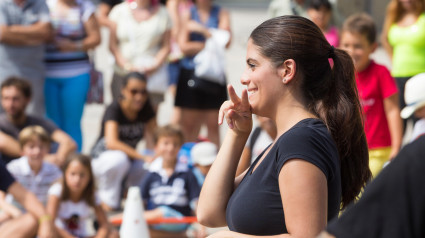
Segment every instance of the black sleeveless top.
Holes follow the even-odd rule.
[[[341,182],[339,158],[336,145],[330,133],[321,120],[315,119],[304,119],[298,123],[280,137],[261,163],[252,174],[253,169],[258,162],[264,152],[259,156],[249,169],[247,173],[237,188],[233,193],[228,203],[226,211],[226,220],[230,230],[246,234],[255,235],[273,235],[287,233],[285,222],[283,209],[278,180],[279,174],[285,162],[291,159],[296,158],[305,160],[317,166],[325,175],[327,179],[328,193],[328,221],[339,213],[341,194]]]

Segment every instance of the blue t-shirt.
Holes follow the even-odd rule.
[[[6,168],[4,162],[0,160],[0,190],[6,192],[13,182],[15,182],[15,180],[13,177]]]
[[[149,172],[146,176],[142,183],[141,188],[142,197],[144,201],[147,201],[147,210],[151,210],[161,206],[167,206],[181,213],[185,216],[189,216],[193,215],[190,205],[191,203],[199,198],[200,191],[200,187],[194,174],[188,169],[181,169],[177,168],[172,175],[168,179],[164,170],[160,169],[155,172]]]
[[[252,174],[253,169],[258,162],[264,152],[256,159],[239,185],[233,193],[228,203],[226,211],[226,220],[230,230],[246,234],[255,235],[273,235],[287,233],[283,208],[278,180],[280,172],[283,166],[288,160],[296,158],[305,160],[315,165],[323,172],[327,179],[328,193],[328,220],[332,218],[338,214],[340,206],[341,192],[341,183],[339,157],[336,145],[329,131],[322,121],[317,119],[304,119],[298,123],[280,137],[261,163]]]

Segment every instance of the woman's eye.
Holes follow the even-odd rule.
[[[251,68],[255,68],[256,66],[254,64],[248,63],[248,67]]]

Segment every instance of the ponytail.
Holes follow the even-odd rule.
[[[341,170],[342,202],[342,209],[356,198],[360,192],[362,188],[371,177],[369,166],[368,148],[363,126],[362,110],[358,96],[357,86],[355,80],[354,66],[351,57],[343,50],[336,49],[333,58],[334,65],[330,77],[330,87],[326,96],[321,102],[317,103],[315,110],[321,119],[324,120],[332,135],[337,145],[340,158]]]

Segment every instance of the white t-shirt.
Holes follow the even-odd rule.
[[[56,217],[55,223],[58,227],[67,231],[75,236],[82,237],[86,237],[92,235],[90,231],[93,225],[93,216],[94,212],[92,207],[83,200],[75,203],[75,202],[68,200],[66,201],[61,201],[59,207]],[[62,192],[62,185],[59,183],[54,183],[49,190],[48,194],[55,196],[60,197]],[[96,197],[96,205],[100,205],[100,200]]]
[[[152,16],[148,19],[140,22],[137,22],[133,16],[128,2],[123,2],[112,9],[109,16],[110,20],[117,24],[117,28],[116,32],[119,45],[119,49],[123,57],[131,63],[135,65],[141,59],[147,60],[151,59],[153,60],[162,46],[163,38],[164,33],[168,30],[170,30],[172,25],[171,20],[165,7],[160,6],[156,14]]]

